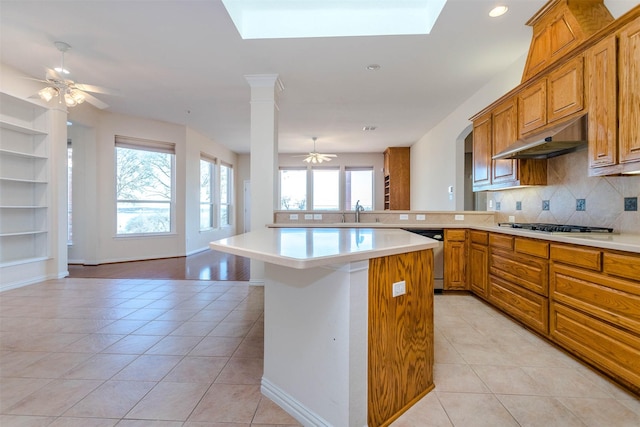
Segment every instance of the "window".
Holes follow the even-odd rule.
[[[338,210],[342,206],[347,210],[355,210],[355,206],[358,199],[365,210],[373,210],[374,204],[373,187],[374,171],[373,167],[346,167],[343,173],[339,167],[280,167],[280,210]]]
[[[301,168],[299,169],[280,169],[280,209],[285,210],[305,210],[307,207],[307,168]]]
[[[233,190],[233,169],[231,165],[221,164],[220,169],[220,227],[230,226],[232,223],[232,219],[233,211],[232,213]]]
[[[355,206],[358,200],[365,210],[373,210],[373,167],[361,168],[347,167],[345,171],[345,210],[355,210]]]
[[[339,176],[339,169],[312,168],[313,184],[313,210],[338,210],[339,208],[340,189]]]
[[[211,229],[215,227],[215,206],[214,202],[215,180],[215,160],[201,155],[200,164],[200,231]]]
[[[174,210],[173,190],[174,182],[175,146],[169,143],[142,140],[120,136],[116,136],[115,140],[116,150],[116,205],[117,217],[116,222],[118,235],[167,233],[172,231],[172,214]]]
[[[67,188],[68,192],[67,207],[68,209],[67,218],[68,225],[67,230],[67,244],[70,245],[73,243],[72,222],[72,157],[72,153],[73,153],[71,140],[69,139],[67,143]]]

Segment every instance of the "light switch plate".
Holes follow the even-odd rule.
[[[454,220],[459,221],[463,221],[464,219],[464,215],[461,215],[459,214],[454,216]]]
[[[407,220],[409,219],[409,215],[407,214],[400,214],[399,216],[399,220]]]
[[[316,220],[322,220],[322,214],[313,214],[313,219]]]
[[[393,283],[392,288],[392,293],[393,297],[397,297],[406,294],[406,282],[404,281],[399,281],[401,282],[397,282]]]
[[[304,217],[305,220],[309,220],[313,219],[313,214],[305,214]]]
[[[424,214],[417,214],[416,216],[416,220],[423,221],[426,219],[426,215]]]
[[[290,214],[289,217],[290,220],[298,220],[298,214]]]

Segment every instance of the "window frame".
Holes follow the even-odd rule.
[[[199,178],[200,183],[199,200],[198,223],[200,232],[205,232],[217,229],[218,217],[216,201],[217,187],[217,179],[216,181],[218,167],[217,166],[217,159],[216,159],[201,152],[199,164],[200,168],[199,169],[200,173]],[[207,202],[203,202],[201,197],[202,195],[202,168],[203,162],[207,163],[209,170],[209,192],[210,200]],[[208,205],[209,216],[209,226],[204,228],[202,226],[202,208],[204,204]]]
[[[219,172],[218,177],[219,177],[218,184],[218,220],[219,228],[229,228],[234,226],[234,195],[235,191],[234,178],[234,170],[233,165],[221,161],[218,168]],[[223,181],[224,169],[228,169],[226,175],[227,181],[226,202],[223,203]],[[227,211],[227,222],[223,224],[223,215],[222,213],[224,207]]]
[[[167,142],[148,140],[117,135],[116,134],[114,148],[114,200],[115,214],[114,218],[115,238],[144,237],[150,237],[175,234],[176,226],[176,161],[175,144]],[[170,182],[170,196],[168,201],[159,202],[140,199],[118,199],[117,185],[118,181],[118,148],[169,154],[170,158],[170,167],[171,171]],[[123,233],[118,231],[118,208],[120,203],[139,203],[143,205],[150,203],[169,203],[169,230],[156,232],[150,231],[131,233]]]

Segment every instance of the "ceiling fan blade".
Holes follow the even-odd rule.
[[[82,92],[85,98],[86,102],[87,102],[100,109],[105,109],[109,107],[110,106],[97,98],[85,92]]]
[[[76,83],[73,85],[78,89],[85,92],[89,92],[102,94],[115,95],[119,96],[120,94],[118,91],[111,89],[93,85]]]
[[[50,81],[48,80],[67,81],[58,72],[50,68],[46,68],[46,80]]]

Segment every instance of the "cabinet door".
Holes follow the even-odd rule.
[[[471,243],[469,255],[470,276],[470,289],[477,295],[487,299],[488,293],[488,247],[480,244]]]
[[[500,105],[493,111],[492,136],[492,155],[498,153],[506,148],[518,139],[517,120],[518,120],[516,99],[515,98]],[[498,183],[517,180],[517,160],[509,159],[493,160],[492,175],[492,183]]]
[[[613,165],[617,163],[617,102],[616,37],[612,35],[588,50],[586,54],[586,84],[588,103],[588,123],[589,167],[594,168]]]
[[[547,81],[545,78],[521,91],[518,96],[518,130],[521,137],[532,131],[537,129],[547,124],[547,110],[546,106],[547,94],[546,95]]]
[[[560,68],[549,74],[547,81],[548,88],[547,117],[548,124],[557,120],[581,111],[584,109],[584,64],[583,57],[579,56]]]
[[[461,290],[466,289],[466,230],[445,230],[444,255],[444,282],[443,286],[445,290]]]
[[[491,184],[492,146],[492,125],[491,114],[489,113],[473,121],[473,183],[474,191],[477,191]]]
[[[640,161],[640,20],[636,19],[620,33],[619,83],[620,145],[620,163]]]

